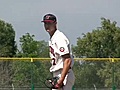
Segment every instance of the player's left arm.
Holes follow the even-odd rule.
[[[63,69],[61,75],[60,80],[59,78],[58,85],[61,86],[62,85],[67,73],[68,73],[68,72],[70,68],[71,62],[72,62],[69,52],[68,54],[62,55],[62,56],[64,63]]]

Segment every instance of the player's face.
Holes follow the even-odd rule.
[[[53,32],[54,29],[55,31],[56,23],[57,22],[44,22],[44,26],[46,31],[49,33]]]

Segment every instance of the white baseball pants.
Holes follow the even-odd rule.
[[[73,84],[74,86],[75,78],[75,77],[72,69],[71,68],[68,72],[68,74],[67,74],[63,83],[64,83],[64,86],[62,88],[58,89],[51,89],[54,90],[72,90]],[[53,77],[58,76],[60,77],[61,75],[62,70],[58,70],[58,71],[53,72]]]

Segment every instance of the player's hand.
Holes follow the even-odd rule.
[[[61,88],[63,85],[63,80],[64,79],[60,78],[55,86],[57,88]]]

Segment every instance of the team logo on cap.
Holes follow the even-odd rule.
[[[65,50],[65,48],[64,47],[60,47],[59,51],[60,50],[62,52],[66,51]]]
[[[51,17],[49,16],[44,17],[47,19],[48,19]]]

